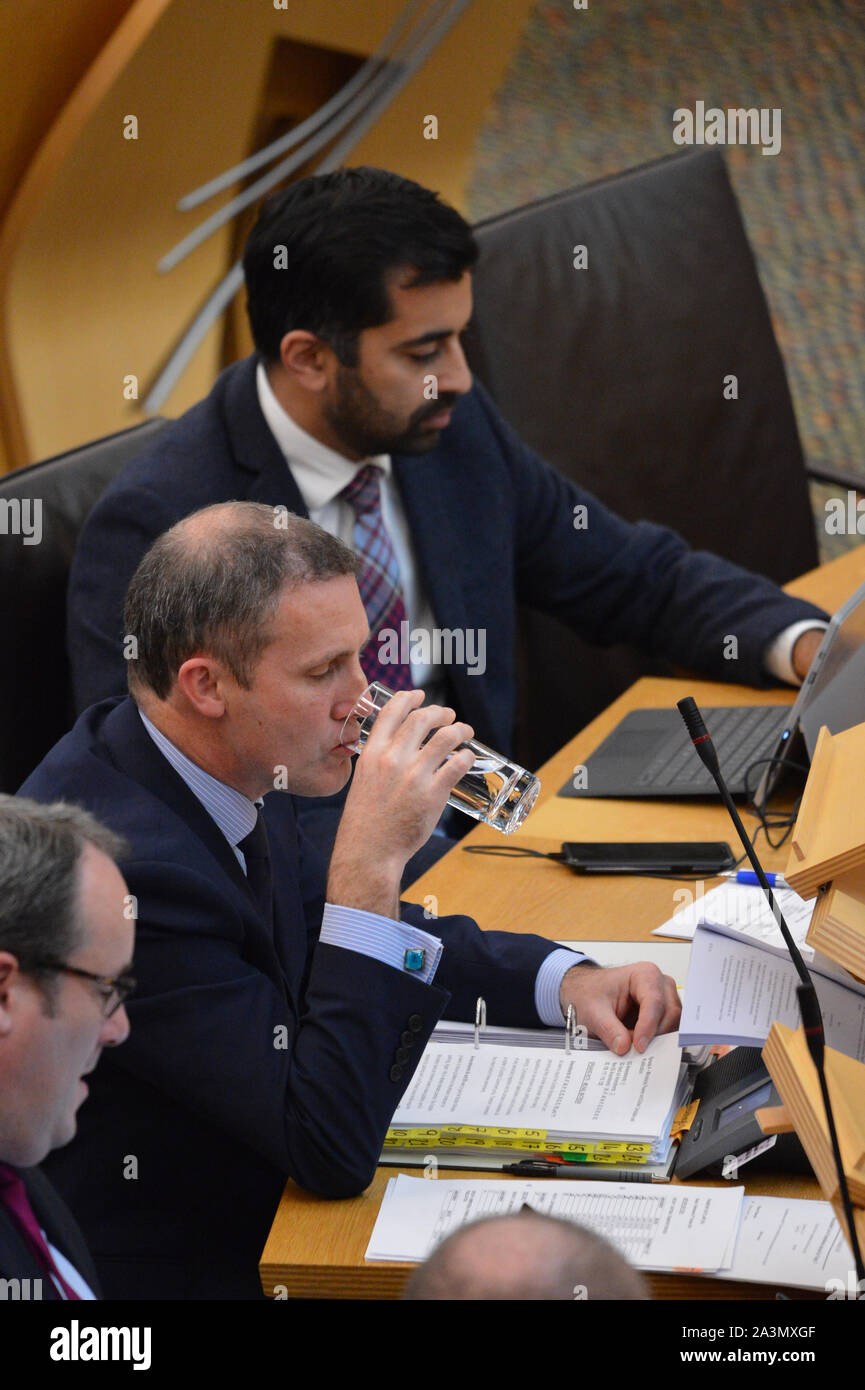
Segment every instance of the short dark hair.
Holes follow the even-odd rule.
[[[22,972],[36,978],[49,1006],[53,1000],[56,975],[40,966],[42,960],[66,961],[86,938],[86,922],[82,916],[79,895],[79,863],[86,844],[92,844],[117,862],[129,852],[127,844],[82,807],[60,802],[44,805],[26,798],[0,795],[0,949],[15,956]]]
[[[155,541],[136,569],[127,592],[124,615],[124,632],[135,639],[136,655],[128,661],[129,688],[132,695],[148,689],[162,700],[169,694],[181,665],[195,653],[206,652],[222,661],[242,688],[250,688],[257,659],[272,639],[270,623],[284,588],[355,573],[359,563],[351,550],[315,524],[284,508],[249,502],[227,502],[204,508],[175,524]]]
[[[247,291],[247,310],[256,347],[266,363],[279,362],[281,340],[291,329],[304,329],[328,342],[344,366],[357,365],[357,339],[362,330],[388,322],[392,314],[386,281],[389,272],[401,267],[412,268],[411,286],[457,279],[478,260],[478,247],[467,221],[436,193],[394,173],[366,166],[301,179],[266,199],[247,242],[243,260]]]

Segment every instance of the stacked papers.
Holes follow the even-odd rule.
[[[430,1040],[388,1130],[385,1152],[392,1161],[412,1149],[434,1154],[477,1153],[496,1159],[552,1152],[578,1159],[591,1153],[594,1162],[667,1164],[671,1149],[670,1131],[674,1114],[690,1092],[689,1074],[674,1034],[655,1038],[641,1055],[633,1049],[622,1058],[608,1051],[570,1050],[544,1045],[545,1035],[540,1033],[538,1045],[502,1045]]]
[[[708,924],[726,927],[743,937],[785,949],[784,940],[764,893],[759,887],[728,881],[707,893],[679,911],[668,921],[653,930],[653,935],[691,940],[698,925]],[[813,901],[805,902],[791,889],[774,889],[773,896],[795,941],[807,961],[814,954],[804,941],[815,906]]]
[[[366,1255],[367,1260],[422,1261],[450,1232],[476,1219],[519,1212],[525,1203],[537,1211],[583,1225],[609,1240],[635,1268],[659,1270],[688,1269],[708,1272],[730,1267],[744,1192],[744,1188],[642,1187],[627,1183],[553,1180],[422,1179],[401,1175],[389,1181]]]
[[[693,943],[679,1034],[680,1044],[726,1043],[762,1047],[775,1020],[795,1029],[801,1022],[796,990],[800,979],[784,946],[778,948],[767,942],[748,941],[728,927],[699,926]],[[827,1045],[860,1061],[865,1061],[865,985],[821,958],[810,966],[822,1013]]]
[[[828,1294],[839,1287],[846,1290],[849,1274],[854,1268],[852,1256],[830,1203],[816,1200],[746,1196],[743,1203],[741,1223],[730,1268],[718,1270],[715,1277],[761,1283],[776,1283],[799,1288],[825,1290]]]
[[[626,1183],[555,1180],[512,1180],[424,1179],[399,1176],[388,1183],[365,1259],[420,1262],[450,1233],[480,1218],[518,1213],[524,1204],[540,1212],[587,1227],[611,1242],[633,1267],[644,1270],[697,1273],[730,1280],[775,1284],[831,1292],[846,1289],[854,1262],[829,1202],[744,1195],[742,1187],[705,1188],[700,1186],[638,1187]]]

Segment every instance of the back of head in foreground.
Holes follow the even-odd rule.
[[[525,1210],[519,1214],[482,1220],[461,1228],[441,1243],[409,1281],[403,1297],[412,1300],[559,1301],[644,1300],[648,1297],[641,1278],[609,1243],[580,1225]]]

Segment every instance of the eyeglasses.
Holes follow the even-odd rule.
[[[36,961],[31,968],[35,970],[48,970],[53,972],[69,974],[92,981],[96,986],[103,1000],[104,1018],[111,1018],[137,987],[137,981],[133,976],[126,974],[110,977],[100,975],[53,960]]]

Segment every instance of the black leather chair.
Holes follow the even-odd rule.
[[[65,636],[66,589],[71,560],[81,527],[106,486],[127,462],[145,449],[168,421],[156,419],[0,478],[0,650],[3,670],[0,679],[0,790],[13,793],[53,744],[72,724],[73,712]],[[19,533],[22,515],[31,528],[31,539]],[[41,519],[41,537],[33,544],[38,532],[33,522]]]
[[[709,150],[676,155],[482,222],[475,229],[482,251],[475,277],[475,316],[465,340],[469,363],[521,436],[553,464],[628,519],[644,518],[673,526],[696,548],[707,548],[783,583],[819,563],[807,477],[787,380],[753,257],[720,152]],[[521,614],[519,729],[514,754],[531,767],[538,765],[641,674],[663,670],[628,649],[591,650],[554,619],[527,610]],[[577,246],[587,249],[587,268],[574,268]],[[724,387],[735,375],[737,399],[725,399]]]

